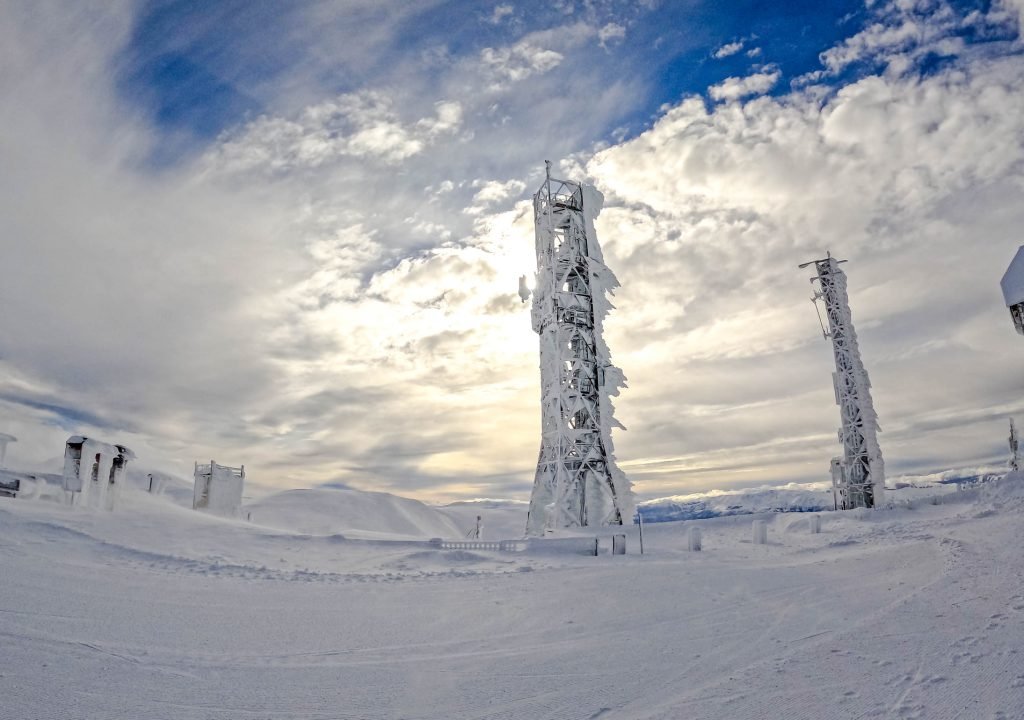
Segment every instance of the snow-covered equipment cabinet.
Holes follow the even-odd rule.
[[[193,508],[227,516],[236,516],[240,511],[245,478],[245,465],[237,468],[219,465],[212,460],[207,464],[195,463],[194,476],[195,478]]]
[[[1019,334],[1024,334],[1024,246],[1021,246],[1009,266],[1001,281],[1001,286],[1004,297],[1005,303],[1009,310],[1016,330]]]
[[[829,254],[826,258],[801,264],[800,269],[814,264],[817,274],[811,281],[819,283],[812,299],[817,309],[818,300],[823,301],[827,322],[819,317],[825,340],[831,339],[836,370],[832,375],[836,402],[840,408],[842,425],[837,436],[843,446],[843,456],[833,458],[831,468],[836,509],[869,508],[882,504],[884,493],[884,465],[877,439],[878,423],[870,392],[870,382],[862,361],[849,305],[846,276],[839,266],[843,261],[838,261]]]
[[[135,457],[134,453],[123,445],[111,445],[83,436],[71,436],[66,443],[62,483],[69,504],[77,504],[99,509],[113,510],[125,480],[127,462]]]
[[[630,482],[616,465],[611,435],[613,426],[623,427],[615,421],[610,399],[625,383],[621,371],[613,366],[603,336],[603,320],[612,307],[607,296],[619,283],[604,263],[593,222],[602,207],[603,197],[593,186],[550,178],[550,162],[546,163],[546,178],[534,198],[537,269],[533,294],[532,324],[540,339],[541,403],[541,444],[527,523],[527,536],[542,536],[549,530],[593,526],[623,525],[633,517],[633,498]],[[525,303],[530,294],[522,281],[519,289]]]
[[[5,461],[7,446],[9,443],[18,441],[15,436],[4,433],[0,433],[0,469],[5,468]]]

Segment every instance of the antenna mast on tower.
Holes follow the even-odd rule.
[[[546,161],[545,181],[534,196],[537,268],[532,310],[532,325],[540,337],[542,437],[527,525],[527,535],[539,536],[549,530],[587,526],[621,525],[632,521],[632,494],[630,484],[615,462],[610,433],[615,422],[610,397],[624,381],[619,370],[613,366],[602,336],[603,320],[611,306],[606,296],[618,283],[604,263],[593,225],[604,198],[593,186],[551,178],[551,162]],[[520,293],[525,303],[530,292],[521,278]]]
[[[843,455],[832,459],[832,478],[836,509],[846,509],[878,506],[884,499],[884,465],[876,434],[879,428],[870,392],[870,382],[862,361],[850,311],[845,273],[838,267],[840,263],[829,254],[826,258],[801,264],[800,269],[814,264],[817,274],[811,281],[819,283],[812,299],[816,306],[819,299],[823,301],[826,320],[823,324],[825,339],[831,339],[836,368],[833,379],[836,401],[840,408],[842,425],[838,435],[843,447]]]

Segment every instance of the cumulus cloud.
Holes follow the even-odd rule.
[[[514,11],[514,7],[510,4],[499,4],[494,7],[491,15],[488,21],[492,24],[497,25],[501,23],[504,19],[513,15]]]
[[[481,51],[480,60],[486,72],[492,79],[492,88],[499,89],[510,83],[516,83],[538,74],[543,74],[558,66],[565,58],[561,53],[535,45],[528,41],[523,41],[511,46],[500,48],[486,48]]]
[[[730,77],[718,84],[711,86],[708,90],[709,94],[713,99],[721,101],[732,101],[753,95],[766,93],[773,88],[781,76],[781,72],[773,66],[768,66],[763,71],[742,77]]]
[[[479,214],[485,211],[488,207],[519,195],[525,190],[526,184],[517,180],[511,180],[504,182],[492,180],[492,181],[473,183],[480,188],[473,197],[472,205],[465,211],[470,214]]]
[[[209,166],[216,171],[238,172],[259,168],[275,171],[317,166],[348,157],[377,159],[392,165],[417,154],[439,134],[457,132],[462,120],[462,105],[455,100],[436,103],[436,115],[405,124],[398,116],[389,97],[377,92],[362,92],[343,95],[333,100],[308,107],[294,118],[264,116],[247,125],[217,146],[208,159]]]
[[[738,484],[821,479],[836,448],[828,345],[821,341],[801,263],[829,250],[847,259],[854,311],[883,426],[883,451],[893,474],[930,464],[988,462],[1003,438],[1002,415],[1019,410],[1017,344],[995,282],[1019,241],[1024,81],[1009,4],[969,21],[1002,39],[980,53],[948,42],[948,32],[925,29],[905,45],[894,41],[905,21],[952,28],[946,12],[876,6],[865,36],[825,57],[822,76],[770,97],[781,70],[770,67],[709,89],[710,104],[695,94],[661,111],[647,131],[615,143],[593,141],[641,104],[646,89],[636,73],[615,80],[619,54],[601,51],[601,28],[625,22],[578,7],[573,21],[443,60],[425,78],[417,58],[347,92],[290,84],[280,98],[264,90],[262,114],[226,131],[193,159],[155,170],[145,160],[165,136],[125,105],[110,77],[135,20],[128,6],[96,16],[5,7],[0,29],[2,120],[0,226],[6,264],[17,269],[0,288],[7,319],[0,343],[0,421],[23,440],[9,457],[51,458],[71,431],[128,441],[150,463],[186,472],[196,456],[246,464],[255,477],[284,487],[340,478],[354,485],[437,498],[528,491],[538,438],[536,337],[516,293],[516,278],[534,267],[532,210],[527,193],[541,183],[543,157],[568,158],[556,172],[588,176],[608,195],[597,226],[607,261],[623,283],[606,326],[610,348],[631,382],[616,404],[628,432],[616,436],[618,455],[645,495]],[[833,86],[827,72],[883,57]],[[946,63],[922,72],[927,55],[945,53]],[[346,68],[367,67],[346,53]]]
[[[724,44],[720,46],[711,54],[713,58],[720,59],[734,55],[742,50],[745,44],[745,40],[740,40],[733,42]]]
[[[616,42],[620,42],[625,38],[626,32],[626,28],[622,25],[614,22],[607,24],[600,28],[598,32],[599,43],[602,48],[607,48],[609,44]]]
[[[604,252],[624,283],[616,302],[629,316],[609,340],[633,381],[619,413],[631,431],[616,442],[624,456],[647,459],[628,468],[647,490],[668,487],[682,476],[740,483],[753,472],[779,480],[805,476],[798,466],[836,451],[835,437],[824,431],[838,422],[829,383],[830,355],[817,330],[805,276],[795,265],[830,251],[847,259],[853,308],[884,431],[880,439],[895,472],[925,457],[937,465],[989,458],[981,448],[996,448],[1004,415],[1024,409],[1020,400],[1006,400],[1016,372],[1006,359],[1018,351],[995,284],[1019,241],[1021,172],[1024,75],[1015,52],[1001,58],[976,58],[932,75],[872,75],[848,84],[823,104],[813,91],[709,108],[697,97],[675,106],[641,137],[596,154],[586,169],[609,194],[609,207],[597,228],[612,240]],[[671,377],[675,392],[652,391],[636,378]],[[643,276],[641,287],[628,280]]]

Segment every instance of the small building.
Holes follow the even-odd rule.
[[[1024,246],[1021,245],[1001,281],[1001,287],[1006,305],[1009,310],[1016,330],[1019,334],[1024,334]]]
[[[0,433],[0,468],[6,468],[5,460],[7,445],[12,442],[16,442],[17,438],[12,435],[4,433]]]
[[[135,454],[123,445],[112,445],[82,436],[71,436],[66,444],[62,484],[69,504],[113,511],[125,480],[127,462],[135,458]]]
[[[207,464],[195,463],[194,477],[195,481],[193,507],[197,510],[205,510],[219,515],[230,516],[237,516],[240,511],[245,478],[245,465],[237,468],[219,465],[212,460]]]

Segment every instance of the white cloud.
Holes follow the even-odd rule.
[[[506,18],[512,16],[514,12],[514,7],[510,4],[499,4],[494,7],[492,14],[488,20],[491,24],[498,25]]]
[[[61,452],[60,403],[85,415],[66,424],[141,448],[140,461],[187,470],[197,455],[247,463],[255,479],[295,486],[340,476],[357,485],[429,496],[523,492],[530,481],[537,440],[536,337],[516,293],[516,279],[534,266],[532,212],[524,193],[540,184],[543,157],[568,158],[557,172],[589,175],[609,197],[597,227],[609,263],[623,283],[607,325],[609,345],[631,382],[616,404],[629,431],[615,437],[619,454],[644,491],[670,492],[740,483],[821,479],[836,448],[828,348],[818,333],[806,276],[794,266],[828,249],[847,258],[854,312],[885,432],[882,447],[894,475],[916,462],[966,463],[1003,440],[1002,414],[1023,409],[1007,390],[1017,383],[1019,348],[995,282],[1019,242],[1024,74],[1008,40],[976,52],[957,50],[939,70],[916,72],[920,53],[942,50],[949,37],[929,29],[909,46],[857,40],[884,61],[842,87],[815,87],[763,96],[778,80],[737,78],[723,96],[753,100],[709,105],[695,96],[665,109],[646,133],[593,153],[590,144],[645,100],[643,84],[617,74],[597,41],[610,20],[580,5],[576,24],[529,34],[482,54],[447,59],[424,76],[417,57],[351,93],[323,95],[316,85],[288,85],[257,119],[224,135],[200,160],[154,171],[139,160],[163,137],[123,104],[111,81],[118,46],[133,28],[129,12],[89,19],[62,10],[28,23],[0,10],[0,63],[13,70],[1,76],[0,239],[11,272],[0,290],[6,318],[1,342],[0,421],[22,439],[10,456],[45,459]],[[898,29],[904,16],[890,9],[877,21]],[[988,28],[998,21],[994,10],[975,23]]]
[[[499,48],[486,48],[481,51],[480,59],[486,71],[492,79],[492,88],[499,89],[510,83],[516,83],[538,74],[543,74],[557,67],[565,58],[561,53],[535,45],[528,41],[522,41],[512,46]]]
[[[647,133],[595,155],[586,170],[609,195],[608,208],[598,222],[608,261],[622,280],[610,344],[632,381],[618,406],[629,430],[616,443],[628,458],[663,458],[656,466],[638,464],[631,469],[644,489],[665,488],[685,477],[695,484],[740,482],[752,472],[777,480],[805,476],[798,463],[824,463],[836,447],[828,430],[838,422],[829,384],[830,356],[808,301],[807,273],[794,267],[829,250],[849,260],[851,298],[883,428],[882,447],[894,469],[925,456],[938,466],[984,459],[1002,431],[1003,415],[1024,410],[1021,399],[1007,401],[1006,389],[1015,384],[1017,340],[998,295],[997,280],[1019,241],[1024,209],[1016,200],[1024,186],[1024,73],[1016,55],[956,65],[930,76],[869,76],[846,86],[824,103],[812,92],[760,98],[744,106],[708,106],[694,97],[669,110]],[[646,378],[659,377],[656,392]],[[955,367],[972,367],[969,378]]]
[[[781,76],[781,72],[772,66],[768,66],[763,71],[743,77],[730,77],[720,83],[710,87],[708,91],[712,98],[719,101],[731,101],[740,99],[744,97],[766,93],[773,88]]]
[[[613,41],[621,42],[625,37],[626,33],[626,29],[623,25],[612,22],[602,26],[598,32],[599,43],[602,48],[606,48]]]
[[[745,44],[745,40],[740,40],[733,42],[724,44],[720,46],[712,53],[712,57],[719,59],[731,56],[741,51]]]
[[[463,115],[461,103],[454,101],[437,102],[434,115],[407,124],[399,118],[389,97],[375,91],[341,95],[334,100],[311,106],[292,119],[264,116],[247,125],[220,144],[208,160],[211,169],[235,172],[261,168],[277,171],[306,167],[314,167],[346,157],[369,158],[393,164],[420,153],[438,135],[458,131]]]
[[[480,188],[473,197],[472,205],[465,211],[470,214],[478,215],[484,212],[490,207],[522,193],[526,187],[525,183],[517,180],[511,180],[504,182],[494,180],[485,182],[473,183]]]

